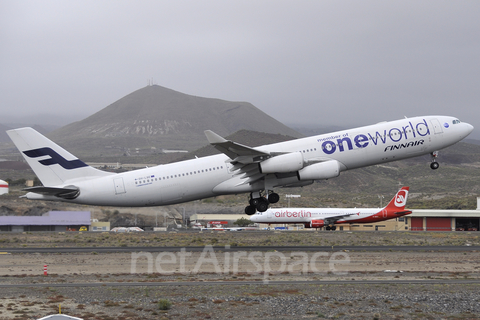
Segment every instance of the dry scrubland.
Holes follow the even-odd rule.
[[[363,246],[379,245],[392,246],[425,246],[429,245],[438,246],[446,245],[451,246],[474,245],[480,245],[480,232],[370,232],[316,231],[294,232],[290,231],[252,232],[248,231],[230,232],[167,232],[116,233],[108,232],[97,233],[89,232],[48,232],[0,233],[0,248],[43,247],[97,247],[162,246],[202,246],[206,245],[223,246],[229,245],[233,247],[240,246],[350,246],[354,245]]]
[[[400,252],[393,249],[383,252],[356,250],[346,251],[351,260],[347,266],[349,271],[343,274],[310,272],[304,273],[274,272],[254,274],[245,271],[248,265],[241,265],[239,273],[215,273],[208,264],[195,273],[174,272],[169,274],[147,271],[146,259],[138,261],[137,273],[131,273],[132,253],[98,253],[94,251],[83,253],[12,254],[0,256],[0,285],[14,285],[0,289],[0,319],[34,319],[58,312],[59,304],[63,313],[87,319],[361,319],[480,319],[480,287],[478,283],[480,266],[480,254],[476,251],[453,252],[424,250]],[[422,232],[313,232],[234,232],[138,233],[121,234],[105,233],[0,233],[0,244],[3,248],[42,247],[101,247],[176,246],[181,247],[210,245],[219,246],[236,246],[238,250],[243,246],[334,246],[349,246],[353,245],[368,246],[378,245],[399,246],[480,246],[478,232],[448,232],[444,233]],[[361,280],[437,280],[460,281],[465,283],[381,284],[360,284]],[[201,253],[197,251],[186,262],[188,271],[193,268]],[[347,280],[349,284],[323,284],[317,282],[325,280]],[[43,276],[43,264],[49,264],[49,276]],[[266,279],[270,281],[291,281],[286,284],[265,283]],[[280,262],[272,260],[272,270],[277,270]],[[153,283],[158,284],[175,283],[168,286],[146,286]],[[396,269],[404,272],[384,273],[387,269]],[[54,287],[58,285],[78,284],[76,287]],[[226,253],[217,253],[221,262]],[[231,284],[214,284],[219,281],[227,281]],[[98,285],[90,288],[84,284],[93,284]],[[124,286],[111,286],[112,282]],[[281,252],[288,257],[290,252]]]
[[[37,316],[57,313],[61,303],[63,313],[80,317],[84,319],[122,320],[133,319],[303,319],[479,319],[479,285],[357,285],[353,284],[341,285],[254,285],[238,285],[222,286],[168,287],[132,287],[110,288],[106,287],[88,288],[73,288],[12,289],[0,299],[1,319],[33,319]]]

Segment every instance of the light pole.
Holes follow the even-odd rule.
[[[186,229],[186,227],[185,222],[186,224],[185,215],[185,207],[181,207],[183,208],[183,219],[182,223],[185,229]]]
[[[380,208],[383,208],[383,200],[384,196],[382,195],[378,195],[378,197],[380,200]]]
[[[285,195],[288,200],[288,207],[290,207],[290,198],[300,198],[301,196],[302,195],[287,194]]]
[[[183,214],[183,221],[185,229],[187,229],[186,221],[185,214],[185,209],[184,207]]]

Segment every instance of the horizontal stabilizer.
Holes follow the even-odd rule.
[[[394,212],[395,214],[400,215],[400,214],[403,215],[411,214],[413,212],[411,211],[400,211],[398,212]]]
[[[39,186],[37,187],[24,188],[23,190],[26,191],[39,194],[59,197],[65,199],[73,199],[77,197],[79,195],[80,191],[77,187],[73,186],[70,186],[62,188],[60,188]]]

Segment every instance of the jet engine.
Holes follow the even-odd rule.
[[[274,173],[294,172],[300,170],[304,165],[303,155],[299,152],[290,153],[281,155],[273,157],[259,163],[259,168],[261,173],[265,174]]]
[[[320,180],[332,178],[336,177],[340,174],[341,168],[341,163],[335,160],[327,161],[310,165],[298,171],[297,174],[299,180]]]
[[[306,223],[305,226],[305,228],[319,228],[324,227],[324,220],[313,220],[309,223]]]

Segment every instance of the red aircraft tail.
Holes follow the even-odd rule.
[[[410,187],[402,187],[384,209],[386,209],[391,212],[399,213],[404,211],[408,196],[409,188]]]

